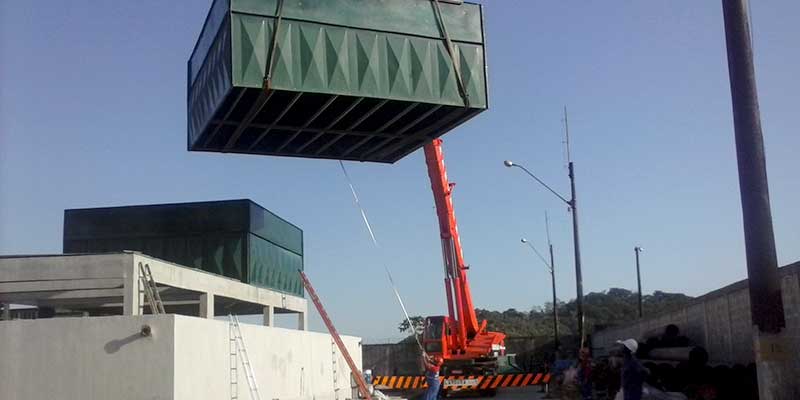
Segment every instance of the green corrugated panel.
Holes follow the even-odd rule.
[[[300,296],[304,294],[298,271],[303,269],[303,258],[299,255],[285,249],[252,234],[249,237],[249,283],[276,289],[280,291]]]
[[[239,280],[243,282],[294,294],[302,294],[296,280],[297,270],[303,267],[303,237],[300,229],[249,200],[233,200],[228,201],[68,210],[64,213],[64,253],[101,253],[128,250],[136,251],[174,263]]]
[[[231,55],[229,21],[222,12],[222,26],[217,31],[207,33],[210,40],[216,38],[205,53],[193,55],[189,65],[189,73],[190,77],[188,99],[188,120],[189,142],[194,142],[221,105],[232,88],[230,59]],[[218,1],[219,5],[224,5],[223,1]]]
[[[285,0],[279,32],[276,36],[278,0],[215,0],[188,64],[188,150],[383,162],[394,162],[458,126],[488,108],[482,7],[477,4],[438,3],[442,12],[441,21],[437,20],[434,3],[428,0]],[[452,58],[447,49],[439,22],[445,25],[454,46]],[[265,88],[268,57],[275,43],[269,88]],[[468,96],[462,97],[458,89],[460,79]]]
[[[153,237],[149,238],[125,237],[110,239],[77,240],[65,242],[65,253],[95,253],[118,252],[126,250],[135,251],[181,265],[199,269],[245,282],[247,270],[244,266],[245,261],[243,257],[244,242],[245,234],[238,233],[221,235],[176,237]]]
[[[432,38],[443,38],[434,18],[433,5],[430,0],[419,1],[415,0],[284,0],[283,17],[289,20],[298,20],[343,26],[358,29],[410,34]],[[475,27],[481,25],[481,13],[479,5],[467,3],[459,5],[440,3],[443,18],[452,40],[479,43],[483,41],[482,32]],[[279,0],[231,0],[230,7],[233,12],[275,17]]]
[[[451,60],[443,41],[375,31],[363,31],[302,21],[285,21],[278,39],[274,63],[272,88],[282,90],[380,98],[458,106],[465,104],[459,94]],[[268,48],[274,31],[274,19],[258,16],[233,13],[232,18],[233,52],[233,86],[262,88]],[[470,107],[485,108],[487,104],[483,49],[481,45],[466,43],[456,43],[456,58],[460,63],[462,76],[471,100]]]
[[[248,214],[251,201],[247,200],[233,200],[229,201],[150,205],[72,210],[65,212],[64,236],[71,239],[82,238],[144,237],[185,236],[190,233],[221,232],[238,232],[247,230],[249,219]]]
[[[303,255],[303,231],[267,210],[253,203],[251,205],[249,231],[264,239],[280,246],[301,256]]]
[[[243,251],[245,236],[244,234],[233,234],[229,235],[218,235],[208,236],[204,238],[202,270],[225,276],[246,282],[246,269],[244,265]]]

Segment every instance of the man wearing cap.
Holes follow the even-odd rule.
[[[645,379],[649,372],[639,361],[635,355],[638,348],[638,344],[636,340],[632,339],[618,340],[617,343],[622,345],[623,365],[621,371],[621,388],[623,392],[623,400],[642,400],[643,384]]]
[[[425,376],[428,387],[424,396],[424,400],[436,400],[439,394],[441,382],[439,378],[439,372],[443,362],[442,357],[438,355],[432,356],[428,356],[427,354],[423,354],[422,359],[425,369]]]

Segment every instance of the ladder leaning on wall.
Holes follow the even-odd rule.
[[[304,272],[299,270],[300,275],[305,288],[312,301],[318,310],[319,314],[329,331],[342,356],[350,369],[352,377],[355,381],[362,398],[368,400],[372,400],[371,394],[362,374],[355,364],[336,329],[329,317],[322,304],[320,299]]]
[[[138,262],[139,273],[140,293],[144,292],[144,296],[148,303],[152,314],[165,314],[165,309],[156,283],[153,277],[149,264]]]
[[[239,321],[237,315],[229,314],[230,323],[229,327],[230,339],[230,360],[231,364],[230,368],[231,380],[231,399],[238,399],[238,372],[236,362],[239,357],[245,373],[246,380],[249,388],[251,400],[261,400],[259,391],[252,366],[246,348],[241,332]]]

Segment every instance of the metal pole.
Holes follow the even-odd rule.
[[[576,300],[578,319],[578,329],[580,340],[580,348],[584,347],[585,341],[584,315],[582,277],[580,249],[579,240],[578,217],[575,183],[574,164],[570,161],[568,165],[569,169],[569,175],[571,187],[571,199],[569,203],[572,213],[574,251],[576,282],[576,288],[577,296]]]
[[[755,77],[750,30],[745,0],[722,0],[733,113],[744,232],[752,324],[756,327],[754,334],[754,346],[758,376],[759,397],[763,400],[798,398],[800,390],[795,368],[793,372],[787,362],[789,355],[786,348],[785,322],[769,198],[766,165]]]
[[[552,287],[553,307],[553,320],[554,342],[555,350],[558,351],[560,347],[559,335],[558,320],[558,310],[556,290],[554,270],[554,253],[552,244],[549,244],[550,262],[550,270]]]
[[[762,331],[775,333],[780,331],[785,325],[777,267],[777,260],[769,198],[765,158],[748,24],[744,0],[723,0],[731,90],[744,229],[753,322]]]
[[[635,252],[636,264],[637,282],[638,286],[638,312],[639,318],[643,318],[642,297],[642,292],[640,270],[640,256],[641,248],[637,246],[634,248]]]

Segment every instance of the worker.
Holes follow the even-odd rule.
[[[578,369],[576,378],[582,400],[593,400],[593,370],[592,361],[589,349],[584,347],[579,350],[579,358],[577,368]]]
[[[617,343],[621,345],[621,351],[623,358],[623,364],[621,370],[621,389],[623,393],[622,400],[641,400],[643,392],[643,384],[649,372],[640,362],[635,355],[639,345],[635,339],[627,339],[625,340],[618,340]]]
[[[428,356],[427,354],[423,354],[422,358],[425,369],[425,376],[428,387],[425,393],[424,400],[437,400],[441,383],[439,379],[439,374],[441,366],[443,363],[442,357],[438,355],[432,356]]]

